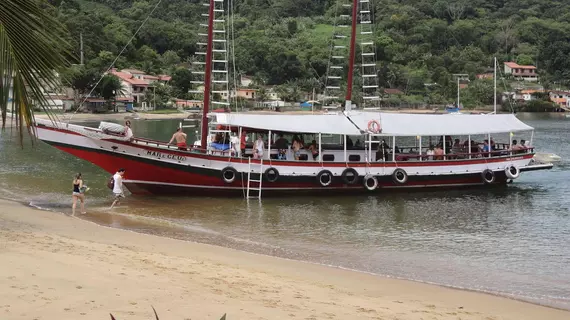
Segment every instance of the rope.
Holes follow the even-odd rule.
[[[158,0],[158,1],[147,17],[143,21],[135,32],[116,57],[108,68],[102,75],[97,82],[93,87],[89,93],[79,105],[67,121],[67,126],[69,123],[73,117],[83,105],[86,101],[88,99],[105,76],[113,67],[117,61],[121,56],[133,40],[155,11],[160,4],[161,4],[162,0]]]

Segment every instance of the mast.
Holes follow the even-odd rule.
[[[352,25],[350,43],[349,63],[348,67],[347,88],[346,96],[345,101],[345,111],[350,112],[352,104],[351,100],[352,98],[353,78],[355,58],[356,35],[357,21],[358,4],[358,0],[353,0],[352,11]]]
[[[208,20],[207,39],[206,54],[204,84],[204,88],[203,105],[202,116],[201,139],[201,148],[205,150],[207,147],[208,123],[207,115],[209,111],[210,99],[211,94],[210,90],[211,84],[212,56],[213,48],[214,14],[214,10],[215,0],[210,0],[209,3]]]
[[[495,64],[495,68],[494,71],[493,80],[495,81],[495,85],[493,93],[493,108],[496,115],[497,113],[497,58],[496,56],[494,60]]]

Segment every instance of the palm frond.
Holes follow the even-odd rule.
[[[24,138],[22,128],[29,128],[33,122],[33,104],[35,103],[45,111],[53,119],[45,93],[59,86],[56,73],[69,64],[65,56],[68,52],[69,45],[64,39],[65,30],[62,25],[50,11],[46,10],[47,2],[38,0],[1,0],[0,5],[0,109],[2,116],[2,128],[5,127],[7,111],[11,111],[14,117],[15,124],[19,131],[20,139]],[[9,109],[10,95],[12,103]]]

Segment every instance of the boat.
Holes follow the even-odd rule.
[[[465,114],[460,117],[452,114],[407,114],[380,112],[376,110],[356,110],[352,101],[352,81],[348,82],[344,105],[341,110],[329,109],[327,113],[299,114],[261,114],[233,112],[209,112],[214,85],[228,83],[221,80],[213,81],[212,77],[224,72],[214,72],[217,63],[227,66],[227,59],[215,58],[215,52],[228,52],[222,49],[214,50],[215,41],[213,25],[220,1],[210,0],[204,79],[198,83],[204,86],[200,140],[187,149],[181,149],[167,143],[140,137],[131,138],[124,136],[124,127],[104,123],[98,128],[47,120],[36,120],[33,130],[39,139],[63,151],[94,164],[111,174],[122,168],[126,169],[124,184],[131,193],[145,195],[154,194],[199,196],[240,196],[261,198],[261,194],[268,195],[295,194],[375,194],[384,190],[471,187],[487,187],[504,185],[515,180],[524,172],[553,168],[552,162],[534,161],[535,151],[533,144],[534,129],[510,114]],[[516,149],[512,148],[512,136],[529,138],[528,144]],[[354,68],[355,41],[351,41],[348,74],[352,75]],[[351,37],[355,39],[358,1],[354,1]],[[256,157],[253,142],[257,140],[263,141],[265,146],[261,157]],[[292,138],[305,145],[298,151],[291,149]],[[433,145],[439,145],[438,153],[433,153]],[[242,146],[243,141],[242,136],[250,139]],[[289,140],[289,145],[283,143],[282,137]],[[502,136],[506,141],[497,141]]]

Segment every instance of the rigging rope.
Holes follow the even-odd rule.
[[[149,19],[158,7],[161,4],[162,0],[158,0],[158,1],[151,11],[143,21],[138,28],[113,61],[109,67],[102,75],[97,82],[93,87],[89,93],[79,105],[67,121],[68,126],[73,117],[83,105],[86,101],[88,99],[105,76],[113,67],[117,61],[134,39],[139,32]]]

